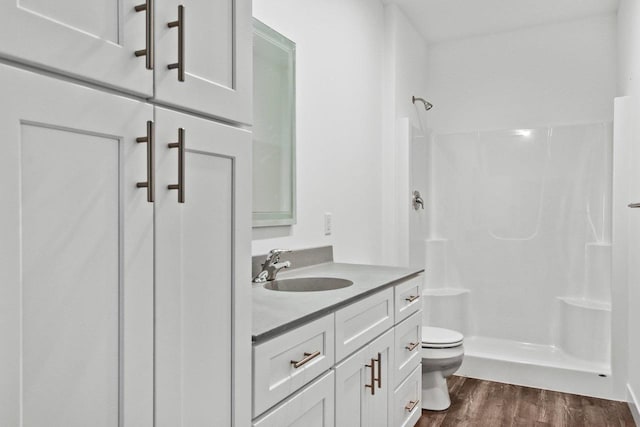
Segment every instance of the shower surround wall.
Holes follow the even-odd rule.
[[[610,123],[558,127],[434,135],[432,142],[433,169],[432,184],[435,188],[432,209],[434,231],[426,244],[427,262],[426,301],[434,301],[426,311],[428,321],[435,325],[461,328],[467,336],[506,340],[538,346],[537,350],[555,354],[559,350],[581,360],[581,366],[609,375],[610,328],[611,154],[612,129]],[[468,324],[452,325],[440,318],[438,306],[454,305],[450,312],[468,312]]]
[[[428,235],[424,247],[427,271],[424,303],[427,322],[464,331],[467,356],[460,373],[495,380],[604,397],[620,397],[611,379],[611,185],[613,101],[616,81],[616,18],[609,15],[428,45],[427,94],[436,107],[429,112],[428,182]]]

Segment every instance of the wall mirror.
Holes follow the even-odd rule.
[[[254,120],[253,131],[253,227],[290,225],[295,224],[296,218],[295,153],[295,43],[255,18],[253,24]]]

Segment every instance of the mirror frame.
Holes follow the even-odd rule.
[[[258,227],[281,226],[288,226],[296,224],[297,217],[296,213],[297,209],[296,191],[296,43],[281,34],[254,17],[253,19],[253,38],[259,37],[286,52],[289,58],[289,62],[292,78],[290,82],[291,88],[289,101],[291,108],[291,127],[290,131],[291,137],[291,158],[290,171],[291,175],[290,198],[291,202],[289,210],[266,212],[257,212],[252,210],[252,227]],[[255,139],[251,143],[256,144]]]

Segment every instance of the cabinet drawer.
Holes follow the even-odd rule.
[[[350,305],[336,312],[335,324],[336,360],[340,360],[357,350],[394,325],[393,300],[393,289],[389,288]]]
[[[398,387],[394,393],[393,406],[391,410],[395,427],[413,427],[418,421],[421,415],[421,367],[419,366],[413,370],[408,378]]]
[[[396,371],[395,375],[396,381],[396,385],[400,384],[421,362],[421,329],[422,311],[418,311],[402,322],[395,327],[395,367]]]
[[[281,404],[260,418],[253,421],[253,427],[282,427],[299,426],[330,427],[334,426],[334,407],[335,403],[334,390],[334,372],[331,371],[307,387],[289,398]]]
[[[331,314],[253,347],[253,417],[259,415],[275,404],[302,387],[327,370],[333,365],[335,360],[334,347],[334,315]]]
[[[394,287],[395,301],[395,322],[396,324],[400,322],[421,309],[422,299],[421,300],[423,276],[422,274],[399,284]]]

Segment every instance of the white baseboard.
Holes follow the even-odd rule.
[[[636,425],[636,426],[640,426],[640,405],[638,401],[634,392],[629,384],[627,384],[627,398],[629,407]]]

